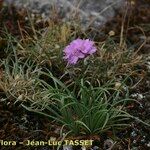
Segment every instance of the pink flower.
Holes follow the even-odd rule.
[[[80,39],[77,39],[73,41],[64,49],[65,57],[64,55],[64,59],[68,61],[69,64],[76,64],[78,60],[84,58],[88,55],[90,55],[96,52],[96,47],[94,46],[94,42],[89,40],[89,39],[84,40]]]

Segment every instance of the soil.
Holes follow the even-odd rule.
[[[19,141],[25,141],[29,139],[39,140],[43,140],[45,141],[52,137],[56,137],[59,138],[59,134],[56,130],[60,127],[52,125],[55,123],[49,121],[48,119],[42,116],[29,112],[25,110],[18,104],[15,105],[11,100],[7,101],[3,101],[3,98],[5,98],[5,93],[2,91],[0,91],[0,140],[7,141],[17,141],[17,146],[0,146],[0,150],[31,150],[49,150],[56,149],[56,147],[41,146],[37,147],[29,147],[19,144]],[[136,103],[129,105],[127,109],[129,113],[136,116],[140,118],[144,121],[149,121],[150,111],[150,70],[147,66],[149,60],[147,59],[150,54],[150,4],[150,0],[136,0],[131,2],[132,4],[126,17],[124,34],[129,42],[129,45],[138,48],[145,39],[147,41],[142,47],[139,52],[144,56],[147,61],[144,66],[140,66],[140,69],[146,72],[146,76],[138,86],[130,91],[131,96],[140,102],[140,105]],[[150,128],[136,121],[133,121],[130,127],[124,129],[115,134],[115,140],[112,131],[106,133],[99,136],[89,137],[95,139],[93,146],[93,150],[100,149],[109,149],[109,144],[105,142],[109,139],[113,139],[113,143],[115,143],[112,149],[117,150],[150,150]],[[7,55],[4,53],[4,49],[7,45],[7,41],[4,35],[3,30],[3,22],[10,33],[18,37],[20,36],[20,32],[18,30],[18,19],[20,24],[24,29],[28,30],[28,23],[25,19],[26,11],[22,10],[17,11],[14,6],[9,7],[2,7],[2,0],[0,2],[0,35],[2,39],[0,39],[0,58],[3,58]],[[106,23],[104,27],[101,30],[101,40],[105,39],[110,31],[115,31],[116,40],[120,36],[120,32],[122,23],[123,14],[119,12],[113,19]],[[40,23],[36,28],[41,28],[47,25],[44,23]],[[80,150],[80,147],[75,147],[74,149]],[[93,33],[97,36],[96,31]],[[143,36],[143,32],[146,34]]]

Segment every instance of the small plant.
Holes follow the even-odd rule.
[[[34,33],[32,36],[26,32],[22,34],[22,41],[18,42],[17,55],[22,58],[34,60],[38,65],[42,66],[46,66],[51,69],[52,73],[60,79],[64,73],[68,75],[68,81],[70,78],[70,82],[74,82],[76,80],[76,76],[81,79],[84,78],[95,84],[98,81],[104,83],[108,80],[114,79],[118,80],[118,76],[127,76],[135,74],[140,77],[140,74],[138,74],[138,65],[144,63],[141,55],[137,54],[136,50],[131,47],[131,49],[125,42],[125,41],[120,44],[114,39],[110,35],[104,42],[99,42],[99,40],[89,37],[88,31],[83,31],[79,28],[73,24],[69,24],[60,22],[60,23],[49,22],[48,27],[45,29],[40,31],[36,31],[32,25]],[[67,60],[68,64],[74,64],[74,66],[68,65],[64,61]],[[79,49],[84,49],[84,51],[78,53]],[[94,53],[94,57],[89,55]],[[75,57],[73,53],[77,53]],[[81,40],[85,38],[87,40]],[[77,60],[81,59],[81,61]]]
[[[20,101],[26,101],[30,96],[30,99],[35,96],[39,90],[40,89],[38,84],[36,82],[37,78],[40,76],[39,71],[41,69],[34,65],[36,64],[28,61],[28,60],[23,63],[17,59],[18,60],[13,60],[13,56],[12,55],[6,59],[2,61],[2,66],[1,66],[3,69],[0,81],[0,88],[6,95],[8,99],[15,98],[15,100]]]
[[[132,116],[126,112],[126,104],[130,101],[128,89],[126,85],[126,79],[130,79],[130,76],[137,71],[136,66],[137,65],[142,62],[142,57],[136,53],[133,49],[128,48],[125,43],[121,46],[110,37],[105,42],[94,42],[89,39],[85,33],[80,38],[78,30],[72,30],[71,25],[59,23],[61,24],[49,24],[49,27],[43,31],[36,31],[32,25],[34,35],[30,36],[27,34],[22,33],[22,38],[20,42],[15,40],[15,48],[12,42],[10,44],[14,52],[6,59],[2,61],[2,66],[4,69],[0,82],[0,89],[4,91],[7,97],[15,99],[15,102],[20,101],[22,102],[22,106],[26,109],[46,116],[54,121],[69,133],[74,135],[97,134],[110,129],[114,129],[129,125],[127,121],[133,118],[143,123],[141,120]],[[63,60],[67,60],[67,63]]]
[[[118,128],[129,125],[126,121],[133,117],[125,111],[125,104],[129,101],[128,92],[122,99],[121,94],[122,92],[119,90],[114,90],[113,85],[114,85],[113,81],[102,86],[93,87],[91,83],[83,79],[79,81],[77,81],[75,87],[73,89],[63,83],[52,75],[51,72],[47,73],[42,73],[52,79],[53,86],[49,84],[42,80],[40,80],[43,87],[44,91],[49,94],[46,101],[40,102],[42,101],[37,101],[33,103],[32,102],[30,106],[25,104],[21,105],[28,110],[44,115],[52,119],[70,131],[70,133],[75,135],[94,134],[98,134],[106,130]]]

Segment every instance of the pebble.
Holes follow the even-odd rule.
[[[134,137],[138,136],[137,135],[137,134],[134,130],[132,133],[131,131],[131,136]]]
[[[86,147],[81,147],[81,150],[86,150]]]
[[[99,147],[97,146],[93,146],[95,147],[91,148],[91,150],[99,150]]]
[[[145,143],[146,140],[145,139],[141,139],[141,142],[144,143]]]
[[[137,98],[140,100],[141,100],[145,97],[143,95],[138,93],[135,93],[130,95],[132,96],[130,97]]]
[[[73,150],[72,146],[68,145],[63,145],[63,150]]]
[[[138,142],[135,140],[133,140],[133,143],[136,144]]]
[[[111,150],[114,144],[113,140],[109,139],[107,139],[104,143],[104,149],[107,150]]]
[[[147,147],[150,147],[150,142],[148,142]]]

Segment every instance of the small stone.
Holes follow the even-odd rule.
[[[136,144],[138,142],[135,140],[133,140],[133,143]]]
[[[132,133],[131,131],[131,136],[134,137],[138,136],[137,135],[137,134],[134,130]]]
[[[104,149],[107,150],[111,150],[114,144],[114,143],[111,139],[107,139],[104,143]]]
[[[141,94],[138,94],[138,99],[140,99],[140,100],[144,98],[145,97]]]
[[[150,147],[150,141],[147,145],[147,147]]]
[[[139,98],[137,99],[141,100],[145,97],[143,95],[138,93],[135,93],[131,95],[131,97],[135,98]]]
[[[92,150],[99,150],[99,147],[98,146],[94,146]]]
[[[81,150],[86,150],[86,147],[81,147]]]
[[[28,21],[30,19],[27,17],[25,17],[25,20]]]
[[[141,142],[144,143],[145,141],[145,139],[141,139]]]
[[[63,150],[72,150],[72,146],[68,145],[63,145]]]

